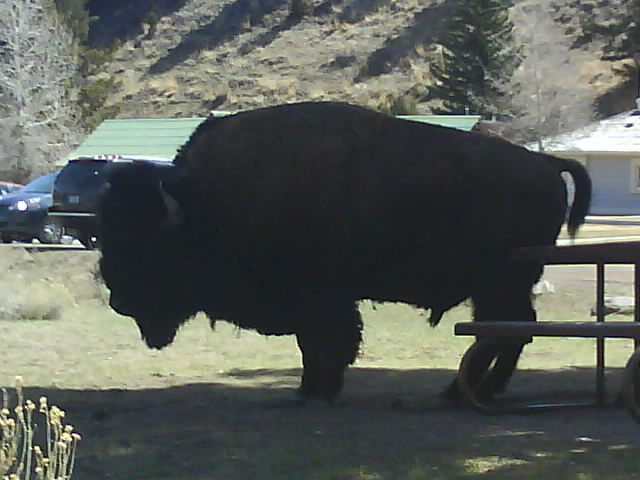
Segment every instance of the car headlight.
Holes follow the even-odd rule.
[[[32,209],[41,208],[42,197],[37,197],[26,200],[20,200],[15,203],[9,207],[9,210],[26,211]]]

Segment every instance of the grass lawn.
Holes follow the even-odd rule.
[[[640,479],[640,427],[621,408],[576,409],[531,415],[486,417],[442,402],[438,394],[448,384],[470,339],[453,336],[453,323],[469,319],[469,308],[463,305],[448,314],[437,329],[428,327],[424,313],[403,305],[361,303],[365,324],[365,339],[359,360],[347,373],[345,391],[335,406],[314,405],[304,408],[284,407],[281,401],[299,383],[300,357],[293,337],[265,337],[220,323],[212,333],[205,319],[198,316],[183,328],[173,345],[161,351],[148,350],[140,340],[134,321],[111,312],[104,304],[104,292],[92,275],[96,252],[57,252],[27,254],[1,249],[0,266],[6,272],[0,281],[0,366],[0,385],[11,387],[15,374],[24,377],[27,397],[36,400],[43,394],[66,411],[66,421],[82,434],[74,480],[123,479],[131,480],[198,479],[386,480],[493,479],[593,480]],[[594,344],[592,340],[538,339],[527,348],[508,395],[542,398],[590,397],[594,389]],[[549,275],[557,290],[538,299],[540,319],[588,319],[594,295],[589,273],[553,270]],[[608,388],[613,398],[621,369],[631,352],[630,340],[607,341]],[[620,272],[608,286],[608,293],[618,295],[632,292],[628,272]]]

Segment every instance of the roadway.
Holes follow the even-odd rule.
[[[623,241],[640,241],[640,216],[634,217],[588,217],[588,221],[582,226],[574,240],[570,239],[564,227],[560,235],[557,244],[562,245]],[[0,247],[18,247],[42,250],[80,250],[84,248],[78,241],[58,245],[34,243],[14,243],[6,244],[0,243]]]

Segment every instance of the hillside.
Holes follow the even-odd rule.
[[[299,21],[288,18],[290,0],[167,0],[154,5],[154,22],[144,23],[150,14],[143,9],[152,2],[138,2],[135,13],[138,23],[131,21],[133,13],[124,8],[112,8],[107,17],[105,9],[92,31],[105,35],[106,25],[127,26],[114,28],[114,34],[124,39],[108,69],[122,83],[119,91],[108,100],[122,105],[121,117],[175,117],[205,115],[210,109],[231,110],[304,100],[345,100],[377,107],[389,106],[394,100],[410,90],[424,96],[428,87],[428,63],[439,56],[436,41],[455,5],[456,0],[338,0],[314,1],[312,12]],[[624,10],[624,0],[555,0],[555,16],[577,49],[589,52],[589,60],[583,67],[599,97],[598,112],[604,116],[633,107],[636,94],[635,71],[626,34],[614,29]],[[427,113],[431,105],[421,102],[419,111]]]

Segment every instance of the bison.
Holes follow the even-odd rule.
[[[217,318],[266,335],[295,335],[303,358],[303,373],[297,394],[301,401],[316,397],[330,402],[341,392],[345,369],[356,360],[361,340],[362,321],[356,304],[361,300],[404,302],[430,311],[430,324],[437,324],[444,312],[470,297],[475,321],[536,320],[530,292],[543,270],[542,262],[511,263],[507,256],[516,247],[553,245],[565,220],[572,236],[583,222],[590,204],[591,184],[587,171],[578,162],[529,151],[499,138],[401,119],[358,106],[334,102],[306,102],[258,109],[203,121],[175,156],[173,167],[163,169],[142,163],[113,171],[97,210],[101,247],[100,271],[110,292],[110,305],[115,311],[134,318],[148,347],[161,348],[172,342],[180,326],[198,312],[205,312],[213,324]],[[473,372],[483,393],[490,396],[505,389],[522,347],[495,347]],[[571,174],[575,186],[574,200],[569,210],[563,171]],[[446,393],[456,396],[455,379]]]

